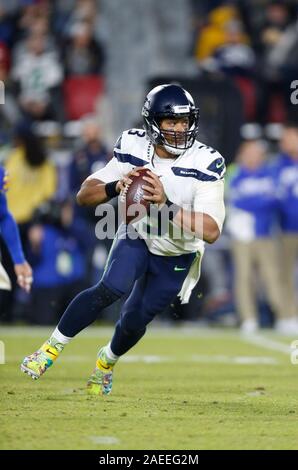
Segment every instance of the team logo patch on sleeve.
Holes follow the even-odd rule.
[[[220,176],[222,176],[225,171],[225,162],[223,158],[224,157],[220,157],[216,159],[207,167],[208,170],[218,174]]]

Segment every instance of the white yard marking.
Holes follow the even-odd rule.
[[[255,390],[257,391],[254,391],[246,393],[247,396],[256,397],[262,396],[266,394],[265,391],[261,391]]]
[[[181,336],[205,338],[227,338],[229,337],[238,338],[240,333],[234,329],[229,329],[223,330],[219,328],[211,328],[194,323],[190,325],[189,322],[187,322],[178,326],[173,326],[166,323],[156,321],[148,328],[146,336],[153,337],[160,337],[181,338]],[[14,327],[0,326],[0,339],[5,336],[10,337],[40,337],[46,339],[52,334],[54,327],[30,326],[12,326]],[[110,326],[92,326],[79,333],[77,337],[80,338],[101,338],[110,337],[114,332],[114,327]]]
[[[6,327],[1,326],[0,333],[0,338],[5,336],[10,337],[33,337],[31,338],[40,337],[46,339],[53,333],[54,327],[50,327],[34,326],[33,327],[23,326]],[[92,327],[80,333],[79,337],[101,338],[108,336],[112,334],[115,328],[109,327]]]
[[[191,325],[187,322],[178,326],[173,326],[160,322],[155,322],[148,329],[146,337],[165,337],[176,338],[187,337],[207,339],[211,338],[232,339],[251,342],[251,337],[264,338],[266,342],[274,342],[280,345],[280,342],[273,340],[272,341],[267,337],[267,333],[275,335],[272,329],[262,330],[264,333],[252,335],[247,337],[239,332],[239,330],[233,328],[229,329],[211,328],[194,323]],[[53,331],[53,327],[25,326],[12,326],[14,327],[0,326],[0,340],[4,337],[39,337],[45,339],[49,337]],[[103,338],[110,337],[114,331],[114,327],[106,326],[93,326],[81,332],[77,337],[80,338]]]
[[[154,322],[152,326],[150,325],[147,331],[146,337],[159,337],[179,338],[183,337],[202,338],[220,338],[225,339],[232,338],[236,339],[239,338],[239,334],[238,330],[230,329],[211,328],[194,323],[190,325],[189,322],[187,322],[178,326],[172,326],[166,323],[160,322]],[[30,326],[12,326],[14,327],[0,326],[0,340],[5,336],[10,337],[39,337],[45,340],[47,338],[52,334],[54,327]],[[106,326],[93,326],[86,329],[77,336],[79,338],[110,338],[114,332],[114,327]]]
[[[231,340],[254,345],[264,349],[281,353],[290,357],[292,350],[289,344],[267,336],[267,332],[272,336],[272,330],[265,330],[263,334],[256,334],[248,336],[241,335],[238,330],[232,329],[224,330],[216,328],[208,328],[195,325],[190,326],[187,324],[178,327],[155,323],[153,327],[149,328],[148,337],[155,338],[166,337],[178,339],[185,336],[204,340],[215,339]],[[133,355],[127,354],[120,360],[127,363],[140,362],[147,364],[165,362],[177,362],[186,361],[202,363],[212,363],[247,364],[277,364],[278,360],[271,357],[243,356],[205,355],[193,355],[189,357],[185,357],[146,355]],[[0,339],[12,337],[36,337],[47,338],[53,331],[53,327],[27,327],[18,326],[16,327],[1,327]],[[81,338],[98,338],[98,339],[110,337],[114,331],[114,327],[105,327],[95,326],[84,331],[78,336]],[[70,356],[66,354],[60,359],[64,362],[89,362],[90,356],[74,355]],[[19,357],[11,356],[7,356],[6,361],[20,361]]]
[[[257,365],[268,364],[273,365],[280,364],[278,360],[272,357],[246,356],[237,356],[215,355],[202,355],[180,356],[179,357],[171,356],[133,355],[127,354],[121,358],[121,363],[141,363],[145,364],[168,363],[217,363],[249,365],[253,364]],[[91,361],[90,356],[78,355],[65,355],[59,359],[59,362],[72,363],[86,363]],[[7,356],[7,362],[17,362],[20,358],[16,356]]]
[[[209,355],[194,355],[191,359],[192,362],[208,363],[212,363],[212,362],[216,363],[239,364],[243,365],[260,364],[272,364],[274,365],[280,363],[275,358],[269,357],[245,356],[239,356]]]
[[[245,336],[243,335],[238,337],[244,342],[246,342],[260,347],[267,350],[276,351],[285,354],[290,357],[292,350],[290,346],[275,340],[271,339],[260,334],[253,334],[255,335],[251,335]]]
[[[119,444],[120,440],[118,438],[111,436],[88,436],[88,439],[94,444],[101,444],[112,445]]]

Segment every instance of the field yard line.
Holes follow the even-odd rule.
[[[168,363],[186,362],[208,364],[213,363],[250,365],[255,364],[268,364],[274,365],[279,364],[279,361],[275,358],[267,356],[266,357],[256,356],[249,356],[219,355],[202,355],[196,354],[188,356],[176,357],[177,356],[151,355],[138,355],[129,354],[121,358],[121,363],[141,363],[145,364]],[[61,358],[61,362],[70,363],[84,363],[90,361],[90,356],[85,355],[66,355]],[[9,356],[6,358],[8,362],[17,362],[21,359],[17,356]]]
[[[285,354],[289,357],[292,351],[291,347],[286,345],[283,343],[271,339],[259,334],[255,334],[247,336],[243,335],[239,335],[239,339],[245,342],[259,346],[263,348],[264,349],[275,351]]]
[[[17,337],[19,336],[32,338],[39,337],[43,337],[48,338],[52,333],[55,327],[51,326],[24,326],[0,326],[0,339],[5,336],[10,337]],[[94,327],[86,330],[81,333],[78,337],[101,337],[109,335],[113,332],[114,328],[105,326],[103,327]]]
[[[201,337],[214,338],[218,337],[222,338],[233,337],[238,338],[240,333],[236,330],[225,330],[197,325],[190,325],[187,323],[177,326],[156,323],[148,328],[147,336],[152,336],[161,337],[159,336],[179,337],[183,335],[190,337]],[[5,336],[10,337],[16,337],[20,336],[27,337],[49,337],[53,331],[54,327],[26,326],[0,326],[0,339]],[[81,338],[100,338],[113,335],[114,327],[108,326],[94,326],[83,331],[76,337]]]
[[[106,444],[113,445],[121,443],[119,442],[121,441],[117,438],[113,436],[106,436],[102,435],[104,436],[88,436],[88,439],[94,444]]]
[[[207,339],[218,339],[229,340],[229,339],[252,344],[262,347],[265,349],[275,351],[289,355],[292,351],[290,347],[285,344],[261,334],[256,334],[248,336],[241,334],[238,330],[232,329],[209,328],[201,325],[190,325],[187,323],[177,326],[156,323],[149,328],[146,336],[150,338],[179,338],[183,337]],[[53,330],[53,327],[25,326],[0,326],[0,340],[6,337],[21,337],[34,338],[36,337],[45,338],[49,337]],[[108,326],[94,326],[81,332],[77,337],[82,339],[95,338],[99,339],[108,337],[112,335],[114,331],[114,327]]]

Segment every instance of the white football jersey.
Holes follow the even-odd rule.
[[[223,178],[225,171],[225,165],[223,157],[214,149],[196,141],[191,148],[185,151],[182,155],[172,159],[164,159],[157,156],[151,143],[148,139],[144,130],[140,129],[131,129],[123,132],[116,144],[113,157],[105,167],[89,176],[89,179],[95,178],[107,183],[120,179],[135,167],[145,166],[159,176],[167,196],[170,201],[186,209],[207,214],[213,218],[221,231],[225,215],[224,200],[224,183]],[[137,222],[134,226],[147,243],[149,251],[156,255],[173,256],[199,251],[202,255],[204,250],[204,242],[190,234],[181,233],[171,222],[172,230],[167,231],[160,236],[154,234],[154,229],[148,237],[148,224],[152,224],[152,220],[146,217]]]

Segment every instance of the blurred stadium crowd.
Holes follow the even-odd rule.
[[[112,154],[114,141],[122,131],[130,127],[141,126],[140,113],[143,97],[152,86],[176,80],[191,92],[200,108],[201,123],[199,140],[220,150],[228,165],[226,194],[227,218],[222,238],[206,250],[202,278],[187,306],[173,305],[166,314],[166,318],[236,325],[241,321],[244,331],[255,331],[258,322],[263,326],[274,326],[284,332],[297,328],[298,180],[298,106],[295,102],[295,79],[298,85],[298,1],[242,0],[236,1],[164,0],[0,0],[0,79],[5,85],[5,104],[0,104],[0,163],[8,170],[10,182],[7,196],[10,209],[19,226],[26,255],[35,272],[32,294],[27,295],[15,286],[11,292],[0,291],[0,322],[21,321],[36,324],[54,324],[72,297],[79,291],[97,281],[103,271],[111,240],[96,240],[93,229],[97,220],[93,210],[78,208],[75,204],[75,195],[84,179],[92,172],[106,164]],[[2,262],[13,279],[14,274],[6,246],[1,242]],[[106,312],[106,319],[115,319],[117,307],[113,307]]]

